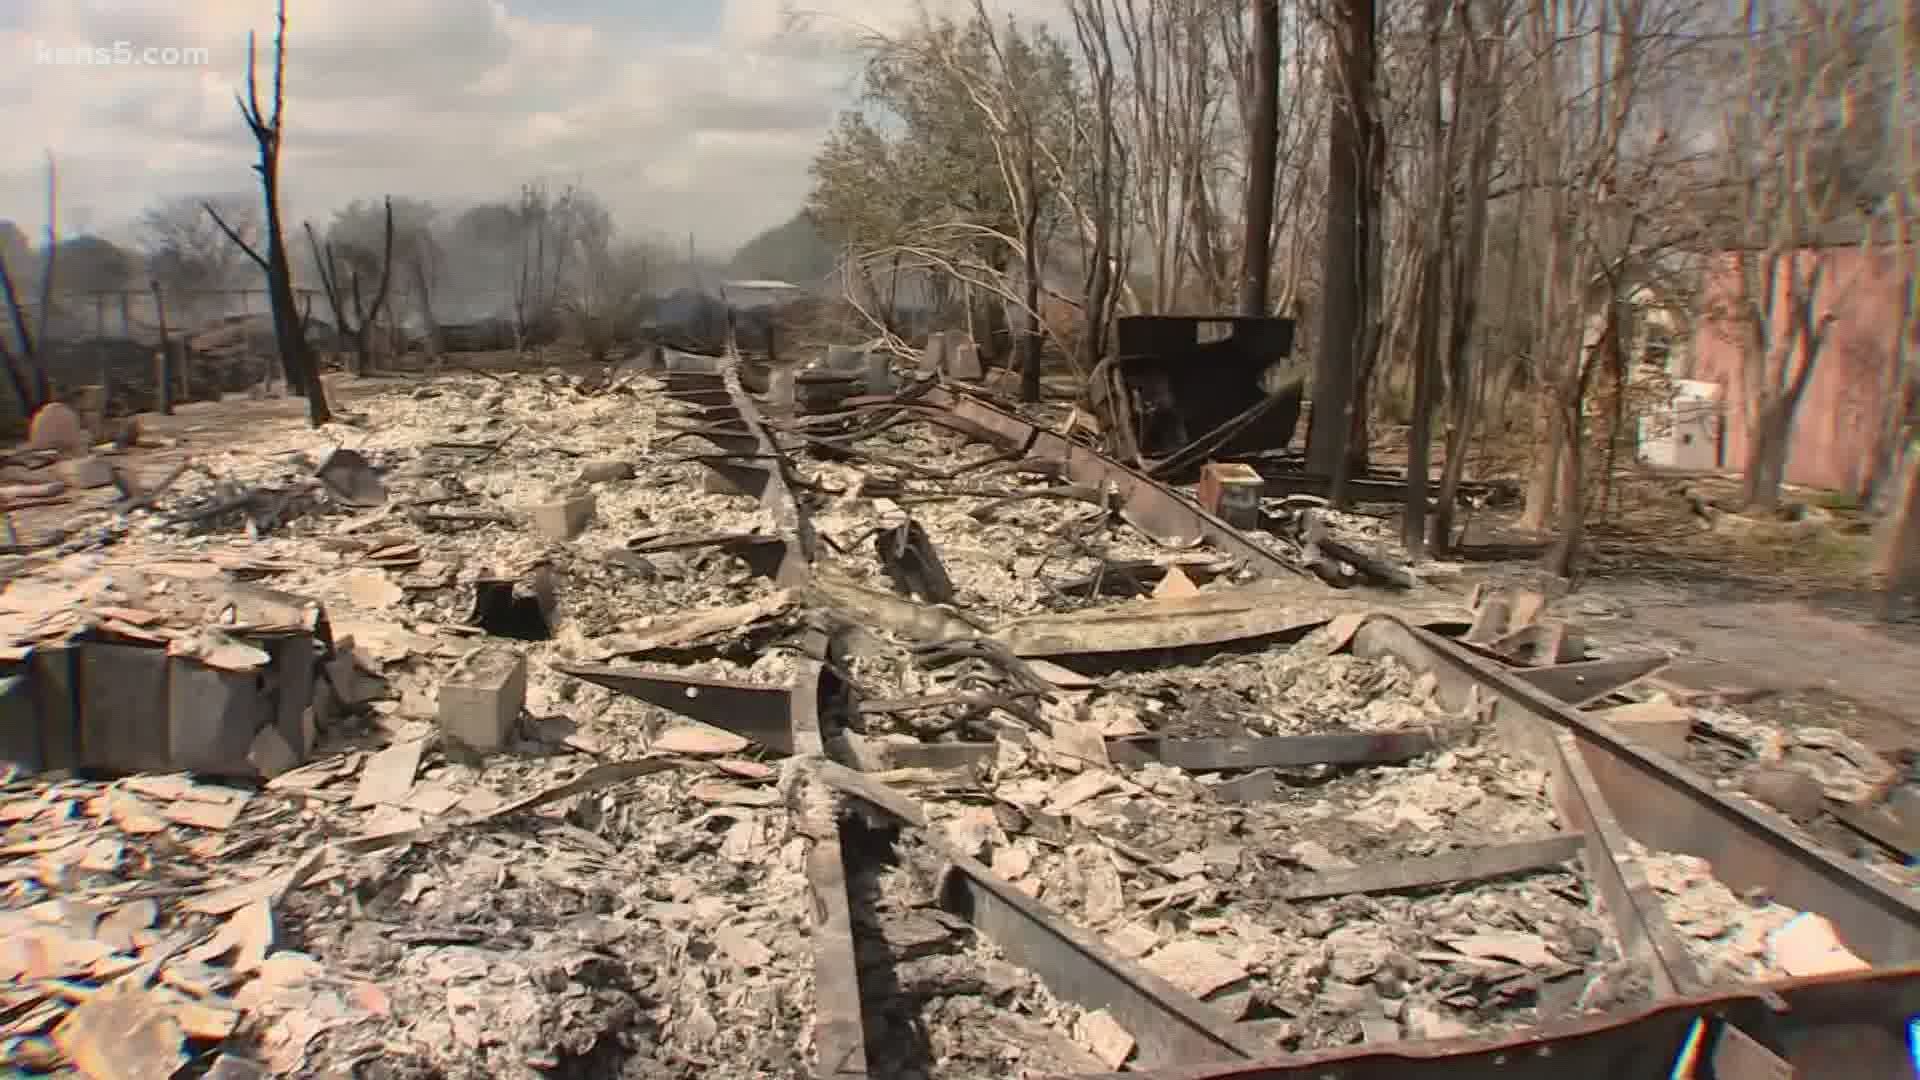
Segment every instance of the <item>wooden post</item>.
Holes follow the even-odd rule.
[[[156,368],[156,402],[158,411],[163,415],[172,415],[174,410],[173,392],[174,364],[161,285],[157,279],[150,279],[150,288],[155,304],[160,349],[157,355]]]

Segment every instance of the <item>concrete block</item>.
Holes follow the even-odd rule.
[[[631,463],[623,460],[611,459],[591,462],[582,467],[578,482],[582,484],[604,483],[629,480],[635,477],[635,469]]]
[[[169,658],[163,648],[87,643],[81,646],[79,658],[80,759],[82,766],[119,771],[166,771],[172,767],[169,731]]]
[[[1198,486],[1198,499],[1202,507],[1240,530],[1258,529],[1260,523],[1260,501],[1264,491],[1264,479],[1252,467],[1242,463],[1226,463],[1210,462],[1203,466]]]
[[[948,343],[946,332],[936,332],[929,335],[925,347],[921,353],[918,373],[921,378],[928,378],[940,374],[945,368]]]
[[[723,357],[687,353],[672,349],[665,349],[664,356],[666,369],[669,373],[720,374],[724,371],[724,361]]]
[[[767,399],[767,407],[774,415],[791,415],[796,405],[796,368],[790,364],[784,363],[770,366]]]
[[[1013,368],[996,368],[986,373],[984,386],[993,395],[1005,398],[1015,398],[1019,396],[1021,379],[1020,372]]]
[[[864,375],[866,368],[866,355],[863,351],[849,346],[828,346],[824,364],[828,370],[845,374]]]
[[[1664,702],[1644,702],[1600,710],[1593,715],[1612,728],[1616,733],[1677,760],[1683,760],[1687,751],[1687,739],[1692,727],[1692,713],[1690,709]]]
[[[596,510],[596,500],[591,493],[575,493],[535,507],[530,518],[536,530],[549,539],[557,541],[569,540],[579,535],[593,521]]]
[[[267,672],[233,672],[209,668],[190,658],[177,657],[170,660],[168,695],[168,747],[173,767],[216,776],[251,777],[256,773],[249,756],[259,731],[274,726],[275,702],[269,690]]]
[[[29,425],[27,448],[55,449],[62,458],[85,455],[90,445],[90,438],[78,413],[66,404],[53,401],[36,411]]]
[[[106,487],[113,483],[112,465],[105,459],[92,455],[57,461],[55,474],[72,489],[80,490]]]
[[[439,690],[438,717],[441,729],[447,735],[476,750],[498,750],[507,744],[523,706],[527,681],[526,659],[513,650],[492,648],[477,653],[452,674]]]
[[[951,378],[968,381],[978,381],[984,377],[984,371],[980,359],[978,346],[971,342],[963,342],[950,347],[946,365],[946,373]]]
[[[894,392],[895,386],[892,368],[892,354],[887,351],[877,349],[865,354],[864,367],[864,392],[871,395],[890,394]]]

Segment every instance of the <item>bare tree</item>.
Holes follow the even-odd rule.
[[[432,204],[422,200],[403,198],[392,202],[396,224],[396,257],[413,298],[415,310],[421,321],[429,353],[437,356],[443,349],[442,335],[433,300],[445,269],[446,253],[435,228],[438,211]]]
[[[1269,312],[1272,232],[1279,133],[1278,102],[1280,72],[1280,20],[1278,0],[1256,0],[1253,6],[1253,45],[1251,56],[1254,89],[1252,105],[1247,121],[1249,139],[1243,216],[1244,232],[1239,311],[1244,316],[1264,316]]]
[[[382,248],[376,262],[371,261],[371,253],[358,248],[337,257],[333,239],[321,242],[310,223],[305,226],[317,272],[335,320],[338,334],[353,341],[355,351],[354,374],[364,376],[373,370],[374,332],[389,298],[394,257],[394,217],[391,197],[383,201],[384,216]],[[360,210],[356,205],[343,212],[333,231],[339,233],[341,223],[350,223]],[[376,265],[378,277],[370,296],[362,290],[363,275],[370,276]],[[345,283],[340,280],[343,262],[346,273]]]
[[[1125,267],[1131,265],[1129,185],[1129,156],[1117,114],[1118,71],[1111,42],[1111,13],[1106,0],[1071,0],[1069,8],[1087,72],[1092,108],[1085,135],[1090,147],[1086,189],[1079,202],[1094,224],[1084,269],[1085,330],[1081,343],[1081,366],[1090,373],[1104,358],[1109,327],[1119,308]]]
[[[578,248],[573,278],[561,303],[590,359],[603,362],[637,319],[661,256],[643,244],[618,244],[612,215],[600,200],[583,191],[574,198],[573,239]]]
[[[1894,48],[1896,139],[1894,150],[1901,179],[1890,201],[1893,219],[1886,243],[1896,266],[1905,269],[1906,286],[1892,348],[1898,389],[1889,402],[1891,432],[1882,467],[1891,498],[1885,499],[1887,510],[1881,536],[1885,615],[1894,615],[1899,601],[1920,598],[1920,3],[1904,3]]]
[[[1443,361],[1447,379],[1448,422],[1443,471],[1431,527],[1431,546],[1442,553],[1452,548],[1454,513],[1475,421],[1484,398],[1487,365],[1471,347],[1479,315],[1488,230],[1491,175],[1499,142],[1503,112],[1500,99],[1507,55],[1510,4],[1505,0],[1488,6],[1495,25],[1484,32],[1474,14],[1475,0],[1455,0],[1455,21],[1460,33],[1460,66],[1456,73],[1451,137],[1467,144],[1459,243],[1446,247],[1451,299]]]
[[[277,0],[271,113],[263,113],[257,91],[255,38],[250,32],[246,97],[235,97],[259,150],[254,168],[260,178],[265,215],[266,249],[264,256],[238,233],[209,202],[202,206],[227,237],[256,263],[267,276],[277,346],[288,387],[302,393],[307,400],[310,422],[317,427],[332,419],[316,364],[305,337],[304,325],[294,292],[279,205],[279,157],[282,144],[286,45],[286,0]]]
[[[511,266],[514,326],[520,352],[550,336],[561,307],[565,277],[576,238],[573,233],[576,190],[569,185],[557,196],[550,195],[544,181],[522,185],[514,218],[516,257]]]
[[[148,272],[175,298],[176,310],[188,323],[198,316],[221,308],[200,301],[196,294],[235,287],[248,258],[239,247],[230,242],[202,207],[211,204],[249,247],[258,247],[263,224],[257,198],[244,194],[224,194],[201,197],[184,197],[165,200],[145,210],[137,224],[141,250],[147,261]]]
[[[1742,93],[1727,111],[1724,129],[1725,168],[1733,195],[1734,243],[1723,259],[1725,289],[1712,298],[1718,323],[1735,338],[1741,353],[1741,402],[1749,438],[1743,492],[1747,505],[1768,510],[1778,505],[1798,410],[1811,383],[1849,281],[1829,282],[1835,261],[1822,250],[1838,243],[1869,244],[1871,233],[1844,225],[1858,210],[1840,205],[1840,187],[1821,175],[1816,158],[1828,108],[1845,95],[1856,67],[1847,31],[1858,17],[1857,0],[1837,5],[1798,0],[1790,20],[1760,0],[1747,0],[1744,11],[1751,35],[1742,53]]]
[[[51,152],[47,154],[46,238],[41,269],[37,327],[31,326],[18,286],[4,254],[0,251],[0,293],[4,296],[15,341],[10,345],[0,334],[0,361],[4,362],[11,387],[22,406],[23,414],[29,416],[54,398],[51,378],[40,356],[40,345],[45,341],[52,313],[51,299],[59,246],[57,239],[57,168]]]

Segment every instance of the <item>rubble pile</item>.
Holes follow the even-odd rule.
[[[945,1078],[1098,1072],[1137,1063],[1135,1037],[1106,1012],[1065,1003],[946,904],[944,875],[969,859],[1260,1044],[1284,1052],[1493,1032],[1651,1000],[1649,971],[1624,957],[1576,836],[1561,831],[1549,775],[1507,750],[1484,709],[1444,707],[1434,677],[1348,650],[1363,614],[1388,596],[1409,624],[1467,623],[1468,612],[1397,569],[1375,523],[1292,500],[1271,508],[1274,548],[1325,579],[1265,580],[1209,546],[1157,544],[1104,492],[909,412],[869,421],[785,415],[768,427],[818,539],[811,575],[782,573],[798,538],[716,464],[710,421],[643,370],[448,375],[359,398],[351,427],[261,429],[247,445],[187,447],[192,461],[65,544],[9,566],[0,631],[32,646],[117,635],[202,664],[233,656],[224,597],[239,587],[300,599],[319,676],[297,740],[225,782],[160,768],[6,777],[0,807],[0,1066],[114,1077],[114,1054],[295,1076],[814,1075],[815,1004],[816,816],[838,823],[872,1073]],[[786,689],[823,657],[852,686],[848,715],[828,717],[828,754],[776,751],[609,689],[603,665],[673,677]],[[1773,942],[1800,913],[1725,890],[1697,859],[1634,851],[1682,940],[1718,982],[1787,973]],[[1581,654],[1576,636],[1532,607],[1511,629],[1474,615],[1475,629],[1548,665]],[[1539,848],[1506,872],[1434,869],[1484,848]],[[880,789],[818,815],[828,765]],[[1832,740],[1822,776],[1844,786]],[[687,712],[729,723],[712,698]]]
[[[1095,1072],[1109,1066],[1071,1036],[1077,1030],[1086,1030],[1087,1012],[1058,1002],[1030,972],[1005,960],[965,922],[939,909],[935,894],[941,868],[918,849],[889,851],[893,865],[865,868],[849,880],[864,1011],[868,1017],[869,1072],[909,1080],[931,1076],[974,1077]]]
[[[1595,976],[1622,967],[1607,924],[1574,874],[1549,870],[1521,880],[1433,890],[1422,895],[1299,899],[1288,887],[1317,873],[1537,836],[1553,815],[1542,774],[1486,749],[1468,746],[1405,766],[1342,771],[1322,766],[1287,771],[1276,793],[1273,775],[1200,773],[1151,764],[1124,774],[1082,756],[1102,743],[1056,721],[1051,738],[1033,735],[1024,749],[1005,742],[983,785],[994,802],[983,807],[969,794],[942,799],[937,782],[926,797],[929,813],[952,846],[991,865],[997,874],[1236,1019],[1261,1019],[1269,1040],[1291,1051],[1410,1037],[1444,1037],[1537,1022],[1557,1009],[1591,1006]]]
[[[797,1075],[810,1028],[811,960],[804,929],[804,878],[784,820],[740,774],[764,781],[773,770],[744,759],[694,765],[582,797],[558,818],[516,812],[528,792],[589,770],[563,749],[481,769],[449,761],[425,725],[408,725],[381,751],[348,751],[282,775],[257,792],[153,774],[110,783],[70,781],[0,790],[0,875],[7,897],[0,978],[6,985],[6,1056],[15,1068],[137,1052],[177,1063],[212,1046],[255,1057],[275,1074],[312,1073],[378,1058],[396,1075],[534,1075],[555,1069],[626,1062],[631,1075],[679,1076],[749,1061],[758,1075]],[[134,1021],[156,1041],[120,1048],[112,1039]],[[129,1072],[91,1071],[91,1075],[153,1075],[156,1061],[134,1059]]]

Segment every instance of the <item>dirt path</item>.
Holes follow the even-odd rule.
[[[1741,711],[1770,713],[1783,722],[1824,724],[1849,730],[1885,752],[1920,750],[1920,633],[1912,626],[1888,626],[1859,613],[1799,599],[1769,598],[1746,600],[1699,596],[1670,587],[1605,585],[1586,590],[1570,600],[1571,611],[1596,646],[1624,648],[1653,646],[1674,651],[1684,658],[1673,671],[1693,684],[1748,687],[1773,692],[1770,701],[1740,706]]]

